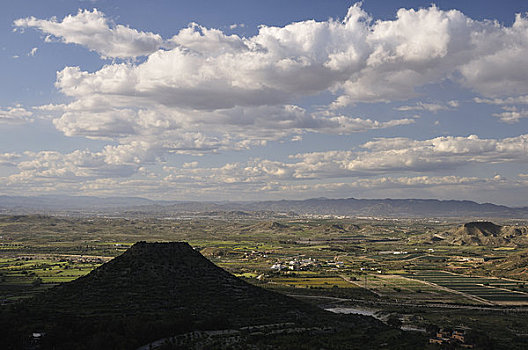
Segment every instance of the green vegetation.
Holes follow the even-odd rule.
[[[481,298],[489,301],[511,303],[515,302],[524,303],[528,303],[528,293],[524,292],[524,282],[494,278],[472,277],[441,271],[416,271],[409,276],[413,278],[429,282],[460,292]]]
[[[424,328],[434,325],[438,327],[466,327],[474,330],[490,328],[489,335],[496,348],[524,348],[528,325],[520,321],[526,316],[528,301],[528,247],[521,238],[514,244],[465,245],[456,239],[457,232],[463,232],[463,240],[470,240],[475,230],[474,225],[468,230],[459,222],[428,220],[310,219],[281,219],[266,221],[250,217],[226,221],[204,217],[188,219],[120,218],[86,218],[36,216],[0,216],[0,302],[8,308],[19,300],[42,294],[53,287],[85,275],[105,262],[120,255],[137,241],[161,242],[186,241],[212,262],[252,284],[296,297],[323,307],[364,307],[377,310],[381,319],[387,321],[397,316],[405,327]],[[498,224],[523,227],[524,222],[505,221]],[[509,232],[513,230],[501,228],[500,232]]]

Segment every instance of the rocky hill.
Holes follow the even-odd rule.
[[[462,225],[445,234],[443,237],[447,243],[458,245],[476,245],[499,246],[508,246],[522,244],[528,244],[528,228],[523,226],[503,226],[497,225],[491,222],[483,221],[476,222],[470,222]]]

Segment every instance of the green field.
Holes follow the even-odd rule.
[[[352,283],[346,281],[342,278],[338,277],[332,277],[318,276],[316,277],[282,277],[272,278],[270,282],[289,286],[297,288],[359,288],[358,286]]]
[[[410,278],[428,282],[460,292],[468,294],[493,302],[501,303],[516,302],[528,303],[528,293],[524,292],[524,282],[520,281],[515,281],[495,278],[477,277],[473,277],[455,274],[443,271],[428,271],[416,271],[406,276]]]
[[[43,291],[60,283],[68,282],[85,275],[102,263],[91,262],[80,262],[73,259],[68,260],[59,257],[53,258],[44,258],[25,256],[20,257],[6,258],[0,258],[0,298],[6,301],[24,298]]]

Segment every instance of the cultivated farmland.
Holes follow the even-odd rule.
[[[521,303],[528,303],[528,293],[524,292],[525,283],[521,281],[515,281],[507,279],[480,277],[461,275],[443,271],[424,271],[415,271],[407,277],[431,283],[463,293],[471,295],[491,302],[500,304]]]

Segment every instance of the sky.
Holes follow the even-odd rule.
[[[53,0],[19,0],[3,3],[0,19],[0,195],[28,196],[54,194],[140,197],[169,200],[261,200],[326,198],[429,198],[466,200],[527,207],[528,187],[528,3],[524,1],[383,1],[291,0],[287,1]]]

